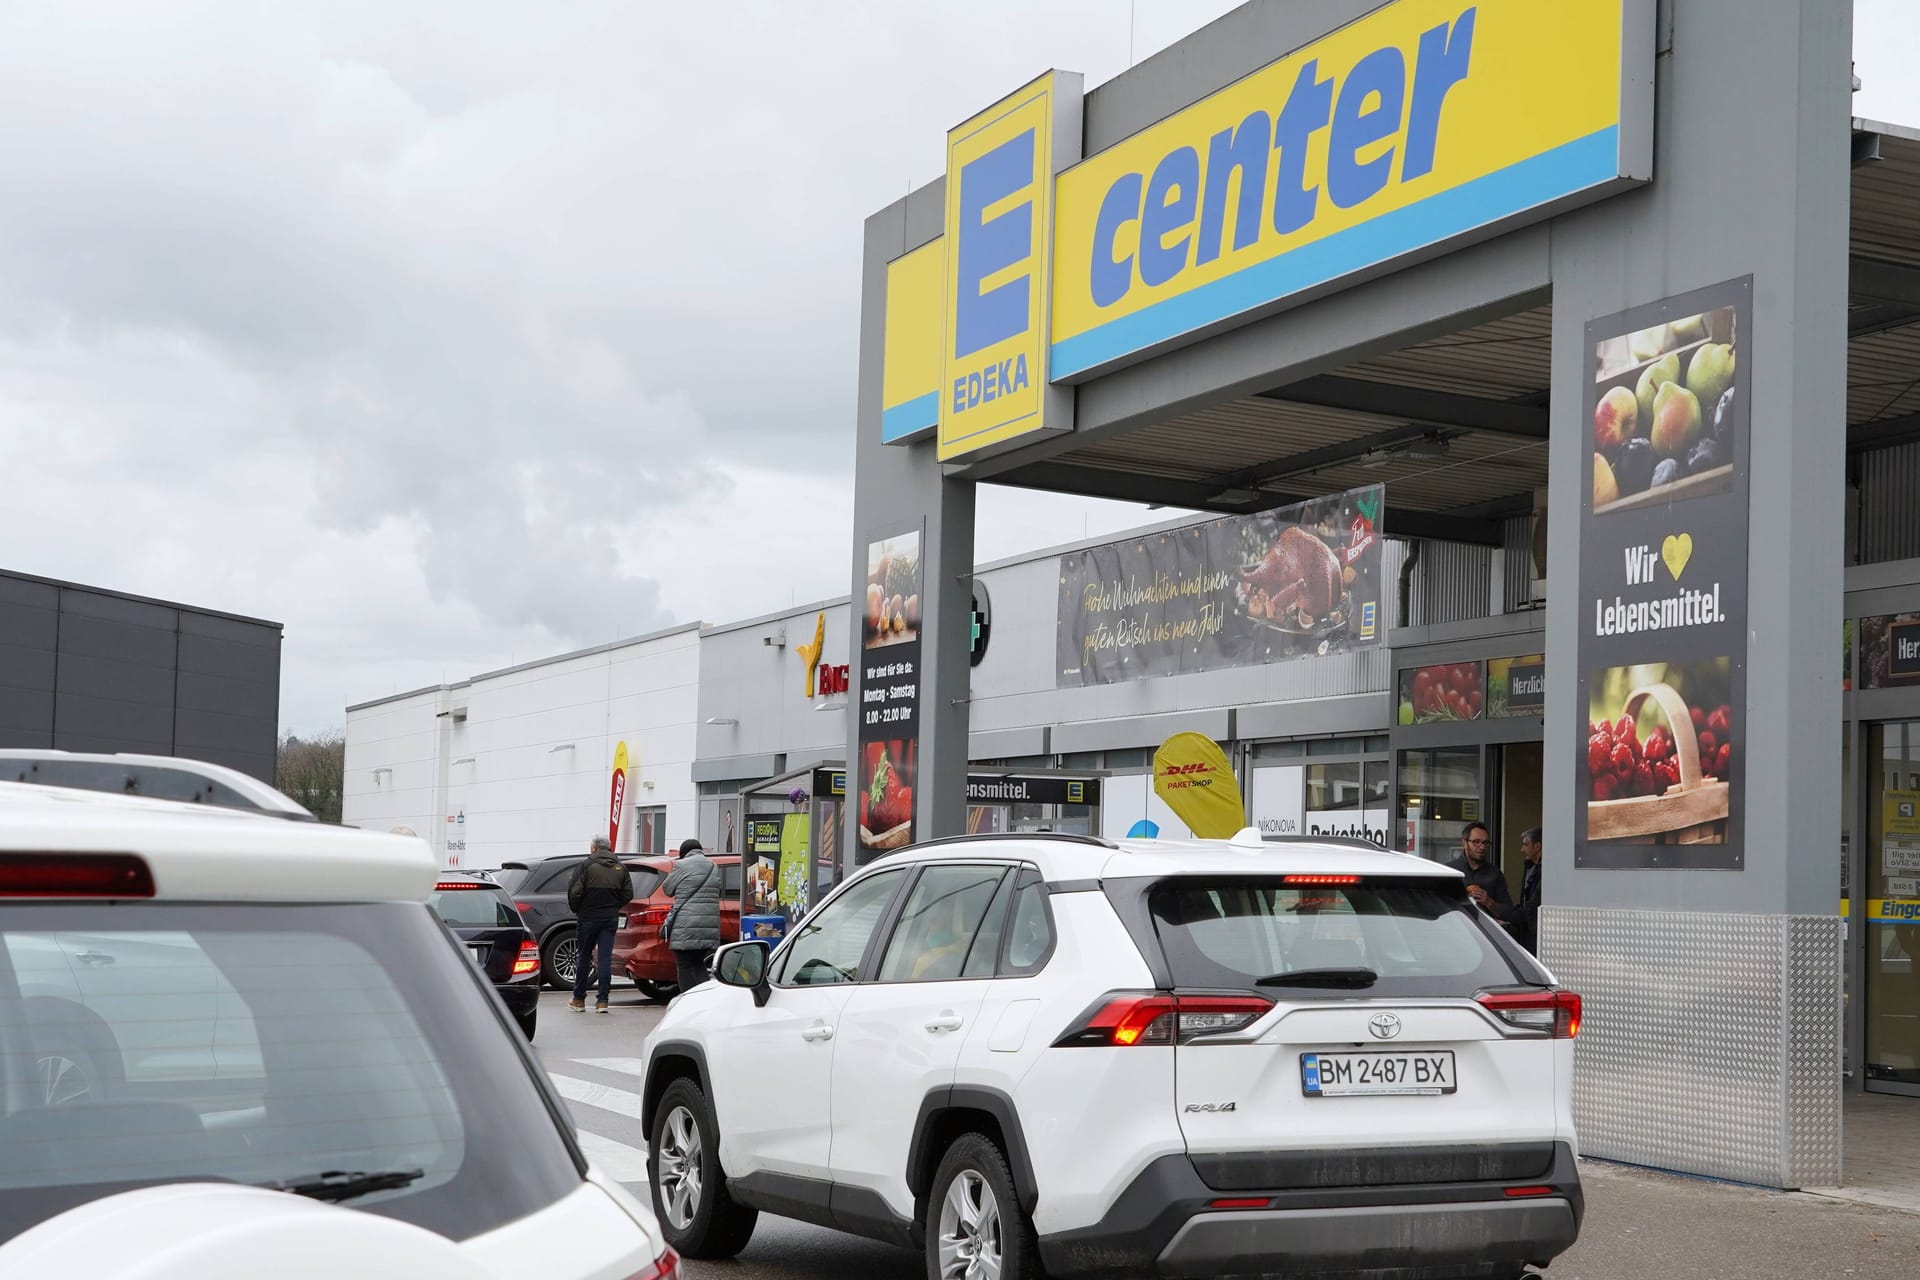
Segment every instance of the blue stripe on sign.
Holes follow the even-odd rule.
[[[1056,381],[1300,292],[1589,188],[1618,176],[1618,128],[1610,127],[1457,187],[1290,251],[1052,345],[1049,377]]]
[[[894,443],[918,432],[935,427],[938,421],[938,393],[934,392],[883,410],[881,421],[881,439],[883,443]]]

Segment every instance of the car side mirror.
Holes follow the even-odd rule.
[[[768,974],[770,948],[764,940],[748,940],[721,947],[714,955],[711,971],[716,981],[724,985],[752,990],[757,1006],[764,1006],[769,995]]]

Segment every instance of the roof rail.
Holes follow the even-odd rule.
[[[76,753],[50,749],[0,749],[0,782],[15,782],[111,794],[132,795],[243,811],[295,821],[317,822],[315,815],[280,792],[257,779],[224,766],[181,758],[121,753]]]
[[[1052,841],[1088,845],[1117,850],[1119,846],[1103,838],[1085,834],[1065,832],[1009,832],[1005,833],[974,833],[929,839],[905,847],[910,850],[946,845],[993,841],[1026,840]]]

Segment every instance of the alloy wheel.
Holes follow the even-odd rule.
[[[564,984],[569,986],[575,981],[578,956],[578,945],[576,936],[568,936],[557,941],[552,948],[551,961],[556,977]]]
[[[671,1225],[678,1231],[688,1230],[699,1209],[702,1186],[701,1164],[702,1144],[699,1127],[688,1107],[678,1106],[670,1112],[661,1133],[657,1158],[657,1175],[662,1206]]]
[[[980,1172],[965,1168],[952,1180],[941,1207],[938,1244],[941,1280],[998,1280],[1002,1267],[1001,1213],[994,1193]]]

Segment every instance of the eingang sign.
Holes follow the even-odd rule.
[[[1395,0],[1058,174],[1077,153],[1081,104],[1078,77],[1052,72],[949,133],[945,235],[894,260],[887,274],[881,437],[892,443],[919,438],[938,422],[940,459],[955,460],[1072,423],[1067,384],[1216,332],[1652,178],[1653,0]]]

